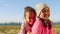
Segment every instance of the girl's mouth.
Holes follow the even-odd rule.
[[[44,18],[48,18],[49,16],[48,15],[44,15]]]

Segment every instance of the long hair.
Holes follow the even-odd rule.
[[[45,28],[48,27],[49,30],[52,28],[52,25],[50,20],[48,20],[47,24],[44,21],[42,18],[41,20],[43,25]],[[48,25],[47,25],[48,24]]]

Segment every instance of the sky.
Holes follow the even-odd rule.
[[[60,15],[59,17],[60,13],[60,0],[0,0],[0,23],[5,22],[12,22],[10,21],[17,22],[23,22],[24,18],[24,9],[26,6],[30,6],[34,8],[35,10],[35,6],[40,3],[46,3],[50,8],[50,14],[51,12],[50,19],[54,22],[59,22],[60,20]]]

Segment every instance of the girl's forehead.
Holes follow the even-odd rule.
[[[50,8],[47,7],[43,8],[43,10],[50,10],[48,9]]]
[[[47,7],[44,9],[49,10],[49,8]]]
[[[42,10],[43,11],[50,11],[48,7],[47,7]]]
[[[29,14],[34,14],[36,13],[29,11],[31,12],[25,12]]]
[[[35,15],[34,12],[26,12],[26,14],[31,15]]]

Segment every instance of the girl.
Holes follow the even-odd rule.
[[[26,9],[25,10],[24,15],[25,21],[21,28],[20,32],[17,34],[31,34],[31,29],[36,19],[36,13],[34,9],[32,7],[28,6],[24,8]]]
[[[49,21],[50,14],[50,10],[48,6],[46,4],[42,3],[43,4],[38,4],[36,7],[37,19],[34,24],[32,28],[32,34],[52,34],[52,23],[50,19]]]

